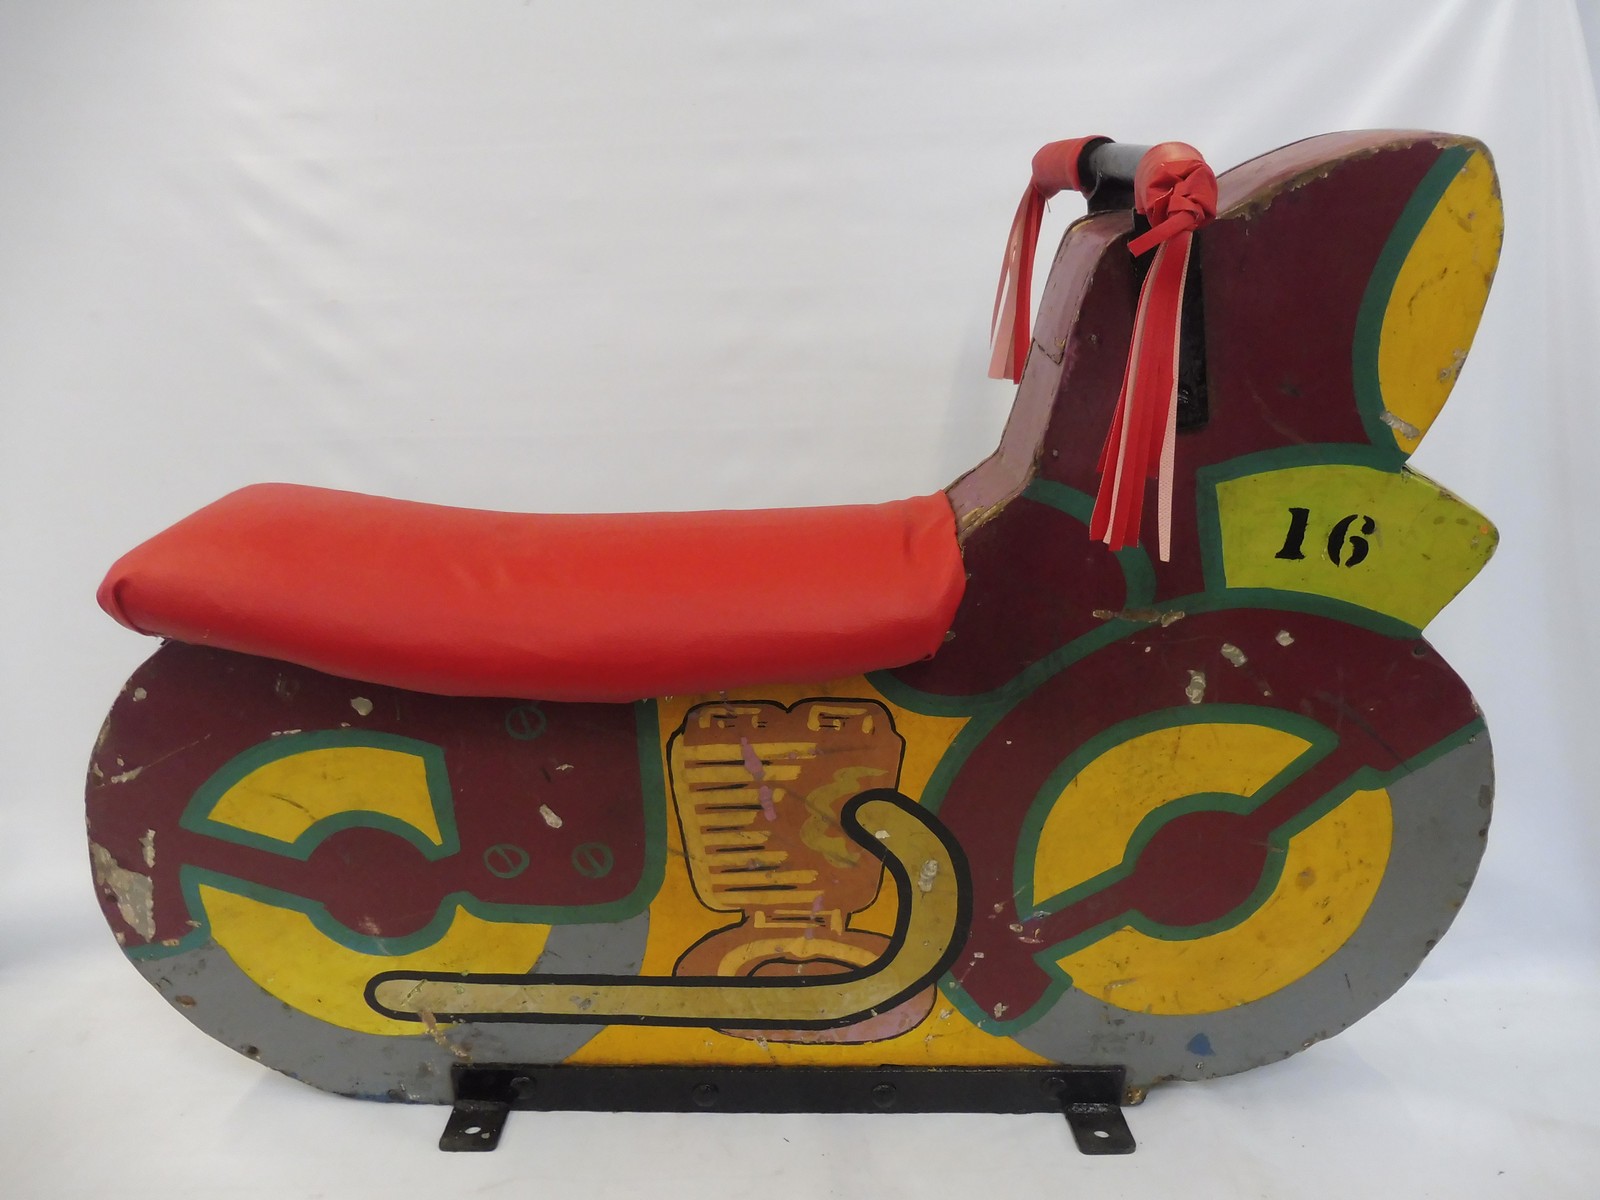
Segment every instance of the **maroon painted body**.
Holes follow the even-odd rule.
[[[1341,590],[1367,555],[1329,553],[1336,586],[1241,584],[1229,576],[1233,512],[1261,512],[1266,559],[1298,558],[1293,507],[1222,512],[1225,482],[1328,465],[1372,484],[1375,507],[1413,480],[1362,375],[1377,295],[1475,144],[1427,135],[1340,135],[1280,151],[1222,176],[1220,219],[1200,232],[1192,286],[1206,418],[1178,435],[1171,561],[1135,548],[1114,553],[1087,535],[1103,440],[1119,395],[1140,286],[1124,213],[1091,216],[1068,233],[1045,294],[1026,373],[1000,449],[949,488],[969,581],[944,646],[930,659],[857,677],[611,705],[439,697],[346,680],[226,651],[169,644],[131,680],[96,750],[88,803],[107,919],[155,980],[214,974],[197,880],[327,918],[322,935],[374,959],[443,926],[457,904],[497,920],[584,929],[650,916],[650,942],[613,982],[676,976],[694,985],[833,974],[849,983],[897,948],[919,879],[893,890],[840,822],[849,800],[874,790],[905,792],[951,844],[963,890],[936,1000],[924,975],[914,994],[788,1038],[825,1063],[828,1046],[876,1041],[887,1061],[923,1063],[940,1011],[960,1010],[975,1056],[1008,1037],[1005,1061],[1123,1062],[1137,1081],[1226,1073],[1280,1057],[1357,1019],[1396,988],[1454,916],[1481,853],[1489,783],[1488,742],[1468,689],[1421,637],[1415,606],[1383,607],[1383,570],[1420,569],[1398,524],[1373,532],[1361,590]],[[1387,824],[1364,843],[1366,877],[1338,894],[1361,906],[1346,940],[1307,951],[1303,974],[1246,1001],[1136,1008],[1075,987],[1060,963],[1118,931],[1140,930],[1154,942],[1201,944],[1272,905],[1294,839],[1358,794],[1381,794]],[[436,850],[386,818],[326,824],[302,854],[208,825],[206,804],[281,748],[334,744],[353,726],[370,746],[423,747],[442,773],[430,783],[452,826]],[[1068,782],[1118,744],[1191,725],[1281,732],[1308,748],[1268,783],[1170,785],[1149,814],[1106,813],[1127,851],[1119,864],[1050,896],[1038,892],[1041,830]],[[559,1044],[527,1031],[581,1018],[500,993],[502,1008],[455,1028],[504,1054],[563,1056],[605,1043],[607,1020]],[[695,1019],[663,1006],[610,1022],[701,1026],[731,1062],[750,1048],[722,1028],[781,1044],[787,1030],[755,1013]],[[343,1033],[325,1086],[360,1091],[383,1070]],[[724,872],[713,889],[702,857],[732,853],[759,899],[743,904]],[[141,858],[151,859],[149,925],[129,918],[127,877]],[[576,987],[606,986],[605,973],[545,960],[537,967]],[[688,730],[689,713],[715,711],[736,734]],[[394,1029],[356,1024],[363,1036],[392,1058]],[[584,932],[549,957],[589,963]],[[684,809],[725,788],[714,822]],[[234,1017],[207,1017],[216,1036],[237,1040]],[[432,982],[473,972],[411,964]],[[242,986],[231,975],[216,995],[238,1005]],[[422,1039],[414,1063],[432,1064],[436,1040]],[[283,1069],[312,1069],[290,1048]]]
[[[95,759],[103,778],[91,779],[89,819],[95,842],[125,864],[139,861],[145,839],[159,848],[150,943],[180,940],[192,930],[179,867],[230,876],[322,905],[334,919],[361,934],[401,939],[425,927],[453,894],[503,906],[615,909],[638,891],[646,873],[645,815],[661,803],[654,787],[647,799],[640,774],[637,721],[631,705],[534,704],[515,700],[448,698],[341,680],[290,664],[173,643],[133,675],[117,714],[114,735]],[[412,841],[380,826],[355,825],[318,840],[308,859],[221,838],[192,811],[192,799],[243,754],[315,731],[340,731],[356,726],[374,745],[394,736],[436,747],[448,765],[449,800],[460,851],[429,859]],[[114,896],[101,895],[109,920],[121,925]],[[510,862],[496,861],[501,846],[517,849]],[[562,815],[553,829],[540,809]]]

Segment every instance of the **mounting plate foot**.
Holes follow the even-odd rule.
[[[1092,1155],[1130,1154],[1136,1149],[1136,1143],[1119,1105],[1114,1103],[1068,1103],[1063,1106],[1064,1114],[1080,1152]]]
[[[1126,1154],[1136,1147],[1121,1110],[1125,1073],[1122,1067],[995,1068],[711,1067],[625,1067],[498,1065],[457,1066],[453,1073],[456,1099],[439,1145],[445,1151],[482,1151],[495,1149],[511,1110],[553,1111],[807,1113],[935,1112],[1062,1113],[1081,1152],[1088,1154]]]
[[[497,1148],[510,1111],[510,1105],[494,1101],[459,1099],[454,1104],[439,1142],[440,1151],[471,1152],[491,1151]]]

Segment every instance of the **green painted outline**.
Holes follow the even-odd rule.
[[[1122,742],[1160,730],[1202,724],[1253,725],[1278,729],[1307,743],[1306,749],[1249,797],[1231,793],[1205,793],[1205,797],[1226,796],[1227,804],[1187,803],[1191,798],[1176,798],[1147,814],[1130,836],[1124,860],[1116,866],[1032,908],[1039,915],[1055,912],[1128,876],[1133,862],[1162,826],[1183,813],[1211,808],[1242,813],[1252,811],[1331,751],[1339,739],[1324,726],[1302,715],[1266,706],[1217,704],[1176,706],[1143,714],[1112,726],[1082,743],[1049,775],[1032,802],[1020,828],[1013,877],[1018,896],[1032,894],[1034,865],[1042,832],[1051,810],[1069,782],[1091,763]],[[1204,928],[1205,933],[1220,932],[1246,915],[1237,911]],[[1170,936],[1184,940],[1205,934],[1175,933]]]
[[[338,832],[353,828],[372,828],[400,836],[433,862],[459,852],[459,836],[454,817],[454,802],[443,751],[434,744],[399,735],[350,729],[288,734],[260,742],[229,760],[199,787],[182,814],[179,825],[190,832],[306,862],[321,843]],[[394,817],[365,810],[351,810],[318,819],[292,841],[286,841],[216,820],[211,814],[226,793],[258,769],[292,756],[319,750],[349,748],[386,750],[423,759],[425,782],[442,842],[434,843],[420,829]]]
[[[988,693],[964,696],[942,696],[920,691],[900,681],[889,671],[868,672],[866,679],[887,701],[909,711],[935,716],[970,716],[998,702],[1009,708],[1051,674],[1088,653],[1143,627],[1142,623],[1112,619],[1102,628],[1079,638],[1022,671],[1008,683]],[[1156,575],[1147,551],[1136,546],[1115,552],[1125,583],[1124,609],[1151,606],[1154,602]],[[1053,481],[1034,479],[1021,495],[1071,516],[1087,527],[1095,501],[1087,493]],[[1031,683],[1027,682],[1042,664],[1062,661]],[[1107,630],[1114,630],[1114,636],[1105,637]]]
[[[1272,588],[1229,588],[1224,560],[1218,491],[1221,484],[1246,477],[1309,466],[1356,466],[1415,479],[1422,478],[1402,465],[1404,461],[1370,445],[1329,443],[1285,447],[1254,453],[1196,470],[1196,509],[1206,595],[1226,594],[1232,605],[1243,608],[1298,611],[1321,615],[1400,639],[1419,637],[1421,629],[1397,618],[1354,603],[1316,593]],[[1197,605],[1185,611],[1205,611]]]
[[[935,697],[900,686],[896,694],[883,693],[894,703],[909,710],[940,716],[967,716],[968,720],[932,772],[920,802],[924,807],[937,813],[950,784],[974,749],[1016,705],[1061,671],[1100,650],[1150,627],[1145,623],[1112,618],[1099,629],[1078,638],[1031,664],[1006,684],[988,693],[962,697]],[[1324,616],[1402,640],[1416,639],[1420,631],[1399,621],[1346,602],[1306,594],[1259,589],[1234,589],[1190,594],[1162,601],[1162,607],[1188,615],[1242,608],[1305,613]],[[884,691],[879,679],[869,677],[875,688]]]
[[[1057,673],[1085,657],[1146,627],[1143,623],[1113,618],[1096,630],[1081,636],[1030,665],[1007,683],[987,693],[964,696],[938,696],[911,688],[886,671],[867,674],[867,680],[883,697],[899,707],[926,715],[970,718],[935,767],[919,801],[924,808],[937,812],[950,785],[972,752],[1015,705]],[[1115,553],[1125,581],[1125,609],[1153,605],[1157,579],[1147,551],[1134,546]],[[1035,479],[1021,495],[1065,513],[1087,526],[1095,501],[1087,493],[1053,481]]]
[[[616,920],[631,917],[646,909],[654,900],[665,880],[667,807],[671,802],[664,771],[657,702],[651,698],[634,703],[636,745],[643,812],[644,851],[639,883],[628,896],[601,908],[612,914],[599,919]],[[599,909],[581,909],[585,916]]]
[[[1220,520],[1215,494],[1216,484],[1230,479],[1298,465],[1362,465],[1394,474],[1413,474],[1381,451],[1365,444],[1317,444],[1285,447],[1244,456],[1197,470],[1197,513],[1205,591],[1161,600],[1160,608],[1191,614],[1234,608],[1308,613],[1323,616],[1401,640],[1417,638],[1422,630],[1403,621],[1347,601],[1312,593],[1267,588],[1228,588],[1222,562]],[[868,673],[867,680],[892,705],[925,715],[972,718],[933,773],[923,803],[935,809],[965,753],[952,757],[957,748],[973,741],[978,726],[985,735],[1009,709],[1055,674],[1091,653],[1148,627],[1146,623],[1115,618],[1043,657],[991,692],[960,696],[933,695],[913,688],[886,671]],[[1155,607],[1155,572],[1146,551],[1136,548],[1117,552],[1127,586],[1126,608]],[[1087,494],[1051,481],[1034,481],[1023,495],[1086,522],[1094,501]]]
[[[287,736],[261,743],[231,760],[198,790],[180,823],[189,830],[304,860],[322,840],[341,829],[359,825],[397,832],[433,860],[460,851],[452,807],[441,814],[438,797],[450,795],[442,751],[434,745],[395,735],[340,730]],[[391,818],[347,821],[346,816],[362,817],[363,813],[341,814],[317,822],[291,844],[199,817],[190,825],[191,813],[207,813],[224,791],[256,768],[286,755],[266,753],[297,741],[299,750],[337,745],[368,746],[420,754],[426,761],[428,785],[448,851],[421,837],[420,832]],[[645,909],[659,891],[665,878],[665,806],[651,799],[666,796],[655,701],[634,704],[636,750],[639,762],[643,816],[644,857],[638,884],[626,897],[598,905],[511,905],[485,902],[461,890],[444,895],[433,918],[420,931],[400,937],[378,938],[351,930],[330,915],[324,904],[209,869],[186,865],[179,872],[188,915],[199,924],[172,946],[157,942],[123,949],[134,960],[158,959],[198,948],[212,939],[209,919],[198,901],[201,883],[308,916],[319,933],[347,949],[377,957],[409,954],[433,944],[451,926],[457,907],[482,920],[504,923],[560,925],[609,923],[629,919]],[[442,792],[436,786],[435,763],[445,785]],[[301,853],[293,853],[316,834]],[[212,787],[226,777],[226,785]]]
[[[931,774],[920,803],[937,813],[953,780],[972,752],[1015,706],[1059,672],[1131,634],[1149,628],[1146,624],[1112,619],[1101,629],[1079,638],[1026,668],[1003,687],[978,696],[954,698],[932,697],[928,700],[956,702],[919,708],[899,697],[890,697],[893,702],[908,709],[944,716],[959,715],[969,718]],[[1199,593],[1162,602],[1165,607],[1192,615],[1241,607],[1325,616],[1403,640],[1415,639],[1420,632],[1401,622],[1344,602],[1260,589],[1235,589],[1226,593]]]
[[[465,893],[454,893],[444,899],[432,919],[421,929],[404,937],[384,938],[358,933],[332,917],[323,903],[206,868],[186,864],[179,872],[185,904],[192,917],[199,913],[200,924],[173,947],[154,944],[129,950],[129,958],[156,958],[189,950],[211,940],[210,920],[200,900],[200,889],[203,885],[307,916],[319,934],[342,947],[366,955],[387,957],[412,953],[426,948],[443,936],[455,919],[457,904],[461,904]]]
[[[1071,977],[1057,965],[1057,961],[1124,927],[1166,940],[1190,940],[1211,935],[1237,924],[1260,906],[1280,878],[1290,839],[1358,792],[1389,787],[1401,777],[1419,770],[1486,731],[1481,716],[1389,771],[1361,767],[1294,818],[1274,830],[1262,879],[1245,902],[1216,922],[1175,930],[1126,911],[1071,939],[1033,952],[1034,963],[1053,981],[1035,1005],[1007,1020],[978,1007],[951,974],[942,981],[946,995],[966,1017],[986,1032],[1007,1037],[1040,1020],[1072,985]],[[1277,710],[1262,710],[1252,706],[1212,706],[1195,709],[1191,723],[1198,723],[1222,709],[1251,714],[1272,713],[1275,719],[1264,723],[1299,734],[1299,729],[1280,724],[1281,720],[1302,721],[1321,732],[1310,748],[1249,798],[1206,793],[1177,800],[1148,815],[1130,838],[1130,850],[1143,848],[1159,827],[1184,812],[1207,807],[1248,813],[1333,748],[1338,738],[1316,722]],[[1051,900],[1051,912],[1084,895],[1094,886],[1127,875],[1121,865]],[[1125,728],[1139,726],[1155,713],[1123,723]],[[1229,801],[1243,801],[1244,808],[1235,808]],[[1036,853],[1036,833],[1028,854]],[[1323,747],[1322,737],[1333,738],[1333,743]]]
[[[1454,146],[1442,150],[1409,199],[1379,255],[1358,310],[1352,345],[1352,375],[1358,411],[1373,447],[1384,452],[1391,463],[1404,462],[1410,455],[1398,445],[1392,429],[1380,420],[1385,409],[1379,373],[1379,354],[1383,322],[1398,276],[1418,237],[1450,186],[1476,150],[1472,146]]]
[[[1153,603],[1157,581],[1154,567],[1146,550],[1136,546],[1123,548],[1114,553],[1124,578],[1125,592],[1124,609],[1143,607]],[[1087,528],[1092,518],[1094,498],[1085,492],[1053,481],[1036,479],[1022,493],[1023,497],[1056,509],[1076,519]]]

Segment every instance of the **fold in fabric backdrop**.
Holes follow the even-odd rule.
[[[225,1153],[236,1191],[349,1194],[347,1148],[281,1154],[352,1120],[366,1141],[430,1140],[434,1119],[337,1104],[233,1062],[160,1008],[110,944],[93,902],[79,809],[84,765],[107,701],[152,646],[99,613],[94,588],[110,562],[147,536],[243,484],[272,479],[458,505],[567,511],[869,503],[929,494],[995,446],[1014,388],[985,377],[996,259],[1036,148],[1091,129],[1130,143],[1189,142],[1219,171],[1281,144],[1341,127],[1425,127],[1477,135],[1493,149],[1503,184],[1508,237],[1490,303],[1457,390],[1414,464],[1490,515],[1503,533],[1498,557],[1428,632],[1481,700],[1495,737],[1500,782],[1489,853],[1465,912],[1411,986],[1350,1033],[1287,1064],[1209,1089],[1183,1088],[1135,1117],[1145,1142],[1127,1180],[1204,1190],[1216,1181],[1176,1159],[1259,1169],[1217,1193],[1335,1194],[1386,1153],[1386,1191],[1463,1191],[1507,1168],[1511,1188],[1562,1196],[1577,1145],[1600,1146],[1573,1090],[1595,1045],[1576,1015],[1593,1012],[1600,925],[1588,699],[1599,670],[1592,342],[1600,321],[1600,236],[1586,205],[1600,190],[1600,138],[1583,33],[1571,4],[1487,0],[1352,3],[921,6],[449,6],[366,1],[342,5],[9,5],[0,10],[0,590],[5,846],[0,851],[0,989],[16,1032],[0,1053],[10,1070],[3,1173],[17,1196],[112,1186],[214,1178]],[[948,1122],[873,1130],[860,1155],[894,1157],[911,1179],[1058,1188],[1062,1149],[1036,1127]],[[649,1122],[630,1151],[561,1137],[543,1171],[699,1180],[713,1173],[649,1156]],[[739,1183],[814,1195],[819,1175],[761,1126],[748,1135],[786,1160],[777,1177],[719,1125],[693,1126]],[[1033,296],[1080,198],[1063,193],[1045,207]],[[82,1080],[148,1065],[137,1099]],[[1244,1150],[1282,1122],[1281,1155]],[[1508,1140],[1546,1148],[1537,1169],[1507,1149]],[[1352,1162],[1348,1140],[1382,1148]],[[1519,1124],[1553,1110],[1537,1137]]]

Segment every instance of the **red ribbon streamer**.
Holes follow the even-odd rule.
[[[1134,178],[1135,209],[1149,220],[1149,230],[1128,244],[1134,256],[1157,250],[1139,297],[1123,385],[1099,461],[1101,480],[1090,524],[1091,536],[1115,550],[1138,545],[1147,479],[1157,478],[1159,555],[1162,562],[1170,559],[1172,490],[1174,473],[1178,358],[1182,303],[1195,229],[1215,217],[1217,197],[1215,176],[1198,151],[1184,143],[1170,142],[1150,148],[1140,160]],[[991,377],[1019,380],[1031,341],[1030,312],[1031,275],[1045,200],[1065,189],[1082,190],[1077,167],[1084,149],[1102,138],[1086,138],[1048,144],[1033,159],[1033,177],[1014,220],[996,301]]]
[[[991,325],[992,353],[989,376],[1020,382],[1031,339],[1031,301],[1032,273],[1045,203],[1063,190],[1082,191],[1078,168],[1083,151],[1092,144],[1110,140],[1100,135],[1050,143],[1041,148],[1032,159],[1032,176],[1014,217],[1000,276]]]

